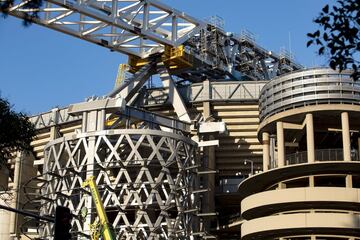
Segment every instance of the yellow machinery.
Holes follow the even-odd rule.
[[[126,73],[129,69],[129,65],[127,64],[120,64],[118,69],[117,78],[116,76],[115,86],[114,86],[115,88],[119,86],[120,86],[120,85],[126,78]]]
[[[116,236],[111,224],[109,222],[102,202],[95,180],[93,176],[92,176],[83,182],[82,187],[84,188],[88,186],[89,186],[92,196],[94,202],[96,206],[97,213],[99,218],[99,223],[92,224],[91,228],[95,228],[95,233],[91,235],[93,240],[98,240],[100,234],[96,233],[97,229],[96,225],[98,224],[100,225],[100,229],[101,235],[102,235],[104,240],[116,240]]]
[[[178,47],[165,46],[165,51],[161,54],[161,59],[167,67],[171,70],[188,69],[194,67],[194,60],[193,56],[188,54],[185,50],[185,46],[181,45]],[[129,72],[134,73],[138,71],[142,67],[150,62],[150,60],[148,59],[143,59],[139,57],[129,55],[128,60]]]

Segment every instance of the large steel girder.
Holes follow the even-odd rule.
[[[33,9],[28,7],[29,0],[16,0],[9,10],[9,14],[21,18],[25,18],[33,13],[37,13],[39,17],[33,19],[36,23],[44,26],[84,40],[98,44],[109,49],[131,55],[135,55],[142,58],[146,58],[151,54],[163,51],[163,45],[178,46],[187,40],[204,26],[203,22],[196,19],[155,0],[46,0],[39,9]]]
[[[190,239],[191,232],[197,232],[196,212],[188,210],[196,209],[197,198],[190,192],[195,188],[196,180],[196,161],[195,152],[196,144],[188,138],[177,134],[155,130],[123,129],[78,134],[71,137],[54,140],[47,145],[45,151],[45,175],[46,183],[43,188],[44,203],[42,210],[42,214],[53,214],[57,205],[69,207],[75,216],[72,229],[77,239],[87,238],[90,234],[89,224],[96,219],[96,211],[91,202],[90,193],[80,187],[82,183],[88,176],[94,175],[109,219],[113,225],[119,239]],[[42,236],[50,240],[54,227],[49,223],[42,230]],[[83,207],[89,208],[87,216],[80,217]]]

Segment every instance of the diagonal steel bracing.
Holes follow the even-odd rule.
[[[81,233],[87,236],[91,234],[87,226],[97,217],[94,209],[90,208],[87,216],[83,221],[79,218],[81,209],[85,207],[91,207],[89,193],[81,188],[81,184],[89,174],[93,174],[99,187],[104,206],[120,239],[189,239],[193,232],[196,232],[196,212],[188,211],[196,208],[196,202],[190,189],[195,189],[196,174],[193,168],[197,165],[195,154],[196,144],[189,139],[181,135],[154,130],[125,129],[81,134],[55,140],[47,145],[45,161],[45,178],[47,182],[42,186],[43,195],[46,199],[42,208],[43,213],[50,214],[54,212],[57,205],[68,206],[75,216],[72,230],[77,234]],[[42,237],[48,237],[52,235],[53,227],[49,222],[43,230]],[[91,146],[93,140],[93,149]]]
[[[144,58],[155,52],[159,52],[164,45],[177,46],[181,44],[203,27],[204,23],[182,12],[176,10],[164,4],[154,0],[79,0],[75,1],[59,0],[46,0],[40,8],[36,9],[27,8],[28,1],[15,1],[13,6],[9,10],[9,14],[21,18],[26,18],[27,14],[38,13],[39,19],[32,19],[39,24],[57,31],[95,43],[115,51],[137,56]]]

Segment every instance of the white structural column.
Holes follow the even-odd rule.
[[[215,213],[215,188],[214,190],[215,182],[215,174],[208,174],[205,179],[206,183],[206,186],[209,190],[204,199],[203,206],[204,212],[211,213]],[[203,153],[205,160],[205,166],[207,166],[208,170],[216,170],[216,157],[215,146],[210,146],[203,149]],[[212,114],[210,101],[203,101],[203,115],[204,119],[209,119]],[[203,82],[204,87],[204,91],[207,95],[207,100],[211,99],[211,92],[210,83],[208,79]],[[210,229],[211,225],[211,218],[204,218],[204,229]],[[205,141],[210,141],[215,139],[214,135],[211,134],[203,137]]]
[[[58,113],[59,109],[57,108],[55,108],[51,110],[52,114],[52,118],[54,123],[55,123],[54,125],[50,127],[50,140],[53,140],[57,138],[58,136],[58,134],[57,130],[58,126],[56,125],[58,122]]]
[[[283,167],[285,164],[285,148],[284,135],[284,131],[283,122],[280,122],[280,121],[276,123],[277,131],[277,153],[278,157],[277,162],[278,167]]]
[[[307,153],[308,163],[311,163],[315,162],[315,150],[314,135],[313,116],[313,115],[309,113],[310,114],[306,114],[306,130],[307,148]]]
[[[95,148],[96,141],[96,137],[93,136],[88,138],[88,155],[86,171],[86,179],[88,179],[93,176],[95,176],[94,171],[95,173],[95,165],[96,159],[95,161],[96,147]],[[84,227],[84,231],[87,232],[91,232],[92,214],[88,214],[85,219]],[[95,209],[94,203],[91,195],[87,195],[89,196],[86,196],[85,205],[87,209]]]
[[[21,171],[23,160],[23,153],[19,152],[17,152],[15,160],[14,176],[13,191],[13,199],[11,203],[11,207],[15,209],[19,207],[19,191],[21,179]],[[17,232],[17,222],[18,214],[11,212],[10,215],[10,239],[18,239],[16,238]]]
[[[269,170],[270,156],[270,140],[269,133],[265,132],[263,132],[262,135],[263,153],[263,171],[265,171]]]
[[[342,113],[341,114],[342,133],[343,149],[344,161],[351,161],[351,153],[350,138],[350,134],[349,119],[348,112],[344,112]]]

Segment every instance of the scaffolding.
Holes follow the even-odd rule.
[[[123,118],[128,128],[124,129],[108,130],[105,125],[97,126],[98,131],[91,131],[88,125],[86,132],[76,133],[70,137],[56,139],[48,144],[45,151],[44,175],[45,183],[42,187],[42,214],[52,215],[57,205],[69,207],[75,216],[73,223],[72,234],[88,238],[91,234],[89,226],[97,217],[96,211],[89,192],[83,189],[81,185],[90,176],[96,176],[94,179],[97,185],[108,216],[114,228],[119,239],[188,239],[197,228],[198,198],[194,192],[197,188],[197,170],[196,143],[186,136],[186,132],[179,131],[165,132],[160,130],[161,125],[135,119]],[[53,228],[52,223],[47,223],[42,231],[41,236],[51,240]],[[98,114],[93,115],[87,111],[88,117],[82,120],[84,126],[89,122],[100,122]],[[88,209],[88,215],[80,217],[83,208]],[[96,112],[105,110],[100,108],[92,111]],[[96,101],[91,102],[96,105]]]

